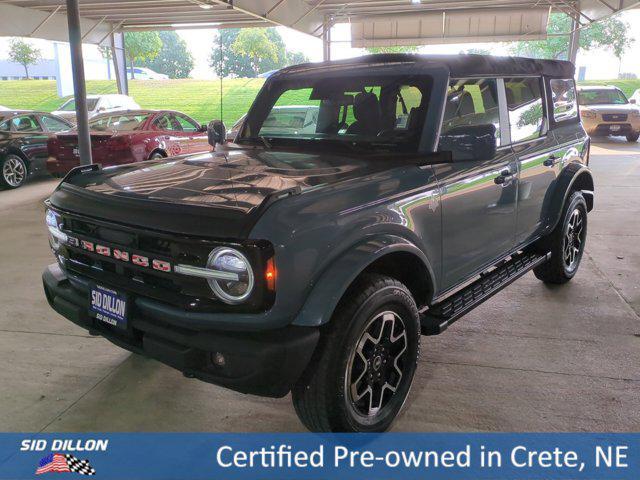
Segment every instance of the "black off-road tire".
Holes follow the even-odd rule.
[[[293,403],[298,417],[309,430],[319,432],[381,432],[387,430],[401,409],[408,395],[416,368],[419,353],[420,327],[418,311],[414,300],[406,286],[394,279],[383,275],[371,274],[363,277],[345,296],[337,308],[330,322],[323,327],[319,343],[308,367],[292,391]],[[375,376],[374,364],[378,365],[378,378],[382,370],[385,377],[373,381],[382,386],[380,400],[375,402],[379,410],[370,417],[358,412],[358,402],[353,402],[351,381],[355,364],[362,371],[356,376],[363,381],[352,383],[370,388],[369,377]],[[381,320],[380,337],[371,340],[366,335]],[[397,381],[394,394],[389,390],[386,376],[395,377]],[[374,402],[373,395],[359,400],[368,404],[368,415]],[[370,362],[366,363],[358,351],[363,352],[365,348],[368,355],[372,351]],[[392,332],[388,340],[382,339],[386,329]],[[396,354],[402,345],[404,337],[405,353]],[[400,328],[404,328],[405,336],[400,335]],[[385,361],[382,365],[380,350]],[[400,368],[388,368],[399,364]]]
[[[538,245],[539,250],[543,252],[551,252],[550,260],[540,265],[533,270],[536,277],[546,283],[555,284],[564,284],[571,280],[575,275],[579,267],[586,241],[587,227],[587,205],[583,195],[580,191],[574,191],[565,202],[560,221],[554,231],[540,241]],[[570,246],[567,239],[570,233],[575,231],[571,224],[575,219],[576,213],[581,219],[581,229],[579,233],[580,241],[578,246],[574,235],[573,241],[578,250],[574,253],[573,262],[568,262],[566,253]]]
[[[634,133],[627,134],[626,137],[627,141],[630,142],[637,142],[640,137],[640,132],[632,132]]]

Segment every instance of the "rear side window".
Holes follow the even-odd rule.
[[[553,106],[553,117],[555,122],[560,122],[572,119],[576,119],[578,116],[576,91],[574,81],[571,79],[551,79],[550,83]]]
[[[472,80],[452,80],[448,89],[441,135],[446,134],[455,128],[466,126],[494,125],[496,130],[496,144],[500,145],[500,120],[497,91],[497,81],[493,79],[474,79]]]
[[[541,78],[537,77],[528,77],[526,78],[509,78],[505,79],[505,87],[510,125],[511,129],[511,139],[513,143],[534,139],[546,134],[546,127],[542,97]]]

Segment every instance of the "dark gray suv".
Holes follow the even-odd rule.
[[[72,170],[48,200],[46,219],[56,260],[43,274],[45,294],[52,307],[66,318],[124,348],[161,361],[192,377],[243,392],[279,398],[290,392],[299,417],[310,430],[373,432],[387,430],[405,402],[417,364],[421,335],[435,335],[530,269],[544,282],[561,284],[575,276],[586,244],[587,214],[593,207],[593,180],[588,168],[589,140],[579,121],[573,65],[564,62],[478,56],[374,55],[351,60],[293,66],[269,77],[250,110],[233,145],[218,145],[217,152],[163,159],[105,169],[95,165]],[[269,116],[272,109],[296,105],[317,108],[313,129],[292,108],[289,115]],[[223,123],[212,121],[208,132],[212,144],[225,141]]]

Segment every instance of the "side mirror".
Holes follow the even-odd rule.
[[[200,125],[197,130],[198,132],[203,133],[208,131],[208,127],[205,125]]]
[[[452,128],[440,137],[439,146],[439,151],[452,151],[453,162],[468,161],[481,161],[493,159],[496,154],[497,144],[496,127],[492,124],[483,124],[481,125],[465,125]]]
[[[208,143],[214,148],[216,144],[220,144],[224,143],[226,135],[226,129],[224,123],[220,120],[213,120],[207,125]]]
[[[635,98],[632,98],[628,101],[632,104],[636,104],[637,102]]]

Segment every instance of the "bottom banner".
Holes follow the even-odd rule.
[[[515,434],[414,434],[390,433],[377,435],[315,434],[100,433],[82,434],[24,434],[0,434],[0,479],[42,478],[55,473],[64,473],[68,476],[83,475],[107,479],[336,479],[395,479],[463,480],[494,479],[514,480],[537,479],[640,479],[640,434]]]

